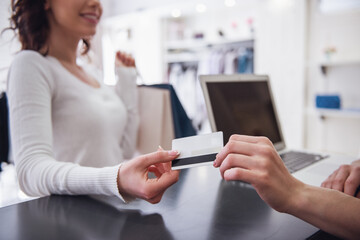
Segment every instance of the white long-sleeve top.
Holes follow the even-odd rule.
[[[131,68],[117,68],[118,83],[115,89],[104,85],[99,81],[101,88],[95,88],[81,81],[67,70],[56,58],[49,56],[45,57],[34,51],[21,51],[15,58],[10,68],[8,78],[8,92],[10,116],[10,127],[12,147],[16,169],[20,186],[25,193],[31,196],[41,196],[53,194],[62,194],[77,195],[86,194],[115,195],[124,200],[119,193],[117,186],[117,176],[119,167],[122,161],[131,157],[135,150],[138,124],[136,78],[135,70]]]

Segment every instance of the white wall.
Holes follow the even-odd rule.
[[[9,30],[4,32],[4,33],[0,35],[0,91],[6,90],[6,81],[8,69],[16,51],[18,51],[20,48],[17,38],[13,39],[13,31]],[[10,1],[2,0],[0,3],[0,32],[11,24],[9,22],[10,12]]]
[[[283,130],[283,134],[288,146],[294,148],[303,148],[303,122],[304,100],[304,72],[305,34],[306,12],[306,2],[303,0],[286,0],[282,1],[274,0],[268,0],[266,1],[261,1],[259,17],[257,26],[256,39],[256,52],[255,59],[256,63],[255,68],[257,74],[268,74],[270,77],[275,98]]]
[[[340,94],[343,108],[356,108],[360,110],[360,96],[359,92],[360,86],[360,12],[359,8],[337,11],[333,10],[325,13],[320,11],[319,1],[309,0],[309,15],[311,24],[309,24],[307,58],[307,103],[308,111],[306,123],[306,147],[310,149],[354,155],[358,154],[360,143],[360,113],[348,114],[340,112],[331,116],[326,115],[322,118],[315,108],[315,94]],[[331,57],[330,62],[350,62],[354,61],[354,64],[346,64],[329,68],[326,75],[322,74],[320,64],[327,61],[324,52],[324,48],[329,47],[336,47],[336,53]]]
[[[111,39],[110,41],[111,47],[107,50],[110,55],[117,50],[118,50],[132,54],[136,61],[137,67],[143,79],[140,79],[146,83],[159,83],[163,81],[163,45],[161,23],[161,18],[156,12],[150,11],[146,11],[146,12],[126,14],[111,18],[106,19],[102,24],[102,32]],[[123,38],[119,32],[123,32],[129,29],[131,30],[131,39],[129,40]]]

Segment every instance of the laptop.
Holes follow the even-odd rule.
[[[342,164],[347,164],[355,160],[353,157],[345,156],[336,156],[325,154],[303,151],[287,149],[283,136],[270,84],[268,75],[253,75],[241,74],[239,75],[203,75],[199,77],[203,91],[209,119],[212,131],[222,131],[224,135],[224,143],[226,143],[232,134],[238,134],[254,136],[265,136],[270,139],[284,162],[290,173],[299,179],[311,185],[320,186],[325,179]]]

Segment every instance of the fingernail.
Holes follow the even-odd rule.
[[[164,151],[164,150],[159,144],[158,149],[159,150]]]
[[[174,150],[170,151],[168,151],[168,154],[171,156],[177,156],[181,154],[177,151],[175,150]]]
[[[214,160],[213,165],[215,168],[217,165],[216,160]]]

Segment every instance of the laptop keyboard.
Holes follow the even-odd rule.
[[[318,154],[305,153],[303,152],[290,151],[280,154],[280,155],[285,165],[288,169],[290,173],[293,173],[310,165],[328,157],[329,156],[325,156]]]

